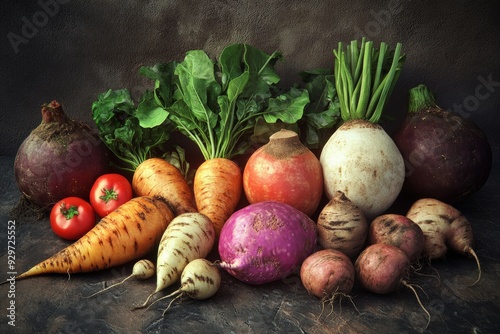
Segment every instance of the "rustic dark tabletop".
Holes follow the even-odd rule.
[[[224,273],[222,285],[218,293],[209,300],[197,301],[184,298],[175,303],[162,318],[162,313],[169,301],[159,302],[146,311],[131,309],[142,303],[155,286],[155,278],[145,281],[129,280],[124,284],[92,298],[83,298],[107,286],[120,281],[131,273],[132,263],[96,273],[65,275],[44,275],[0,286],[0,333],[7,333],[223,333],[488,333],[500,333],[500,251],[498,247],[500,236],[500,210],[498,190],[500,183],[500,173],[496,168],[485,186],[480,191],[457,206],[468,218],[473,226],[476,239],[476,250],[482,265],[482,280],[473,287],[467,286],[476,279],[477,269],[473,259],[451,254],[444,260],[432,262],[432,267],[424,266],[421,271],[425,275],[413,276],[410,280],[415,285],[424,305],[431,314],[431,322],[425,330],[427,318],[411,291],[405,288],[388,295],[373,295],[356,286],[352,293],[352,302],[346,299],[322,310],[320,301],[306,293],[297,275],[267,285],[253,286],[242,283]],[[7,234],[14,220],[10,212],[20,198],[13,176],[13,158],[0,158],[0,281],[7,279],[10,271],[22,272],[69,244],[53,234],[46,219],[39,220],[15,218],[15,233]],[[400,201],[390,210],[404,214],[408,204]],[[8,248],[8,235],[15,235],[15,247]],[[9,253],[15,256],[14,268],[9,269]],[[173,286],[164,293],[172,292],[177,287]]]

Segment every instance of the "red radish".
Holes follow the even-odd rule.
[[[406,169],[406,175],[403,188],[404,192],[417,198],[431,197],[445,202],[450,203],[478,190],[483,186],[489,176],[492,164],[492,153],[490,145],[484,133],[473,123],[457,114],[445,110],[437,106],[434,97],[425,85],[419,85],[409,91],[409,108],[407,116],[393,135],[393,139],[401,152],[405,161]]]
[[[74,196],[88,200],[91,187],[99,176],[107,172],[109,165],[108,149],[89,126],[73,120],[66,116],[60,104],[53,100],[51,103],[42,105],[42,122],[23,142],[17,152],[14,164],[15,176],[17,184],[24,197],[33,204],[43,209],[48,209],[61,199]]]
[[[402,250],[394,246],[381,243],[377,243],[369,246],[360,254],[355,263],[355,268],[356,276],[362,287],[372,292],[379,294],[384,294],[391,293],[399,289],[400,286],[403,285],[411,289],[415,295],[419,304],[428,317],[428,323],[430,320],[430,315],[422,304],[418,295],[415,289],[407,280],[409,273],[410,265],[410,260]]]
[[[310,216],[313,215],[321,200],[323,192],[323,178],[321,165],[317,157],[304,145],[300,141],[297,133],[290,130],[283,129],[270,136],[269,142],[258,149],[251,155],[246,164],[243,174],[243,188],[247,199],[251,204],[268,200],[279,201],[290,205]]]
[[[342,252],[352,259],[356,258],[362,250],[366,242],[368,231],[368,224],[363,211],[348,199],[343,192],[337,191],[333,197],[322,210],[319,215],[317,220],[318,236],[318,242],[324,248],[329,248],[338,250]]]
[[[301,265],[300,276],[302,283],[308,292],[324,301],[333,301],[336,297],[341,296],[349,295],[353,287],[355,278],[355,271],[354,266],[350,259],[343,253],[339,251],[331,249],[324,249],[316,252],[307,257]]]
[[[467,219],[459,210],[448,204],[433,198],[423,198],[415,202],[409,210],[406,216],[420,226],[425,237],[423,255],[431,260],[442,258],[446,255],[448,248],[463,255],[471,255],[476,261],[478,268],[478,278],[472,285],[476,284],[481,279],[481,267],[478,257],[473,249],[474,241],[474,237],[471,225]]]
[[[218,247],[221,260],[219,266],[238,279],[249,284],[262,284],[285,278],[301,265],[305,258],[313,252],[316,246],[316,230],[314,221],[302,212],[285,203],[273,201],[265,201],[246,206],[232,214],[225,224],[221,231]]]
[[[383,243],[398,247],[400,249],[406,254],[411,262],[413,262],[419,259],[423,251],[425,239],[421,228],[414,222],[405,216],[396,214],[385,214],[375,218],[371,223],[368,234],[368,243],[370,244]]]

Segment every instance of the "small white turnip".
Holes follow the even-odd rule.
[[[221,275],[216,265],[205,259],[200,258],[192,261],[187,265],[182,272],[180,280],[180,287],[169,295],[162,297],[151,303],[149,307],[161,300],[175,296],[168,305],[168,306],[163,313],[163,316],[168,310],[174,301],[186,295],[195,300],[202,300],[210,298],[219,290],[221,283]]]
[[[141,259],[134,264],[131,275],[127,277],[120,282],[116,283],[89,296],[84,298],[89,298],[108,290],[112,288],[122,284],[128,280],[134,277],[140,280],[145,280],[150,278],[155,275],[155,267],[154,263],[147,259]]]

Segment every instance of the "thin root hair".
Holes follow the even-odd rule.
[[[418,303],[422,309],[427,315],[427,321],[426,325],[423,329],[424,332],[430,323],[431,319],[431,316],[427,309],[423,305],[417,292],[413,285],[404,280],[402,280],[401,283],[408,288],[413,292],[416,298]]]

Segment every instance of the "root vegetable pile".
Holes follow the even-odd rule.
[[[377,295],[393,293],[403,286],[409,288],[430,320],[411,279],[422,259],[443,259],[449,250],[474,257],[479,272],[475,284],[481,280],[481,265],[474,248],[472,225],[458,209],[448,204],[482,188],[491,170],[491,148],[485,136],[476,126],[437,107],[431,94],[423,84],[410,91],[410,113],[392,139],[379,123],[405,63],[401,42],[392,51],[385,42],[378,48],[364,39],[334,49],[334,71],[323,69],[301,72],[304,85],[282,88],[275,67],[282,56],[279,52],[266,53],[247,44],[229,44],[214,61],[204,50],[187,51],[183,60],[142,67],[139,73],[154,81],[154,89],[145,91],[136,105],[127,89],[105,91],[92,105],[92,114],[100,139],[83,125],[67,118],[56,101],[42,107],[42,123],[21,145],[15,159],[15,179],[24,197],[43,210],[70,196],[90,198],[93,206],[118,195],[119,190],[100,185],[103,177],[119,176],[128,186],[120,200],[96,213],[103,218],[86,232],[69,236],[75,242],[15,278],[19,280],[46,273],[69,274],[103,270],[136,261],[131,275],[85,298],[90,298],[134,278],[145,280],[156,275],[156,283],[139,309],[172,297],[164,313],[182,296],[204,301],[218,292],[224,273],[252,286],[276,282],[298,273],[305,292],[321,300],[322,306],[345,297],[352,301],[352,291],[357,287]],[[168,141],[174,131],[199,149],[200,160],[193,170],[185,159],[183,147]],[[417,198],[405,215],[389,212],[404,186]],[[67,226],[77,210],[76,206],[53,227]],[[116,170],[128,171],[130,175],[106,174],[111,161]],[[68,213],[66,206],[57,205],[52,212]],[[171,287],[170,291],[150,304],[150,299]]]

